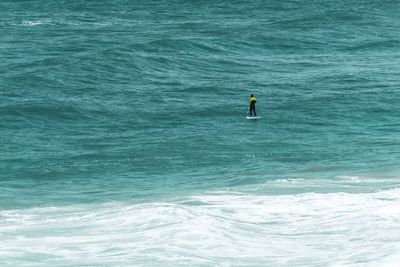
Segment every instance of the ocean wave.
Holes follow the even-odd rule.
[[[50,20],[46,20],[40,21],[42,20],[33,21],[26,20],[22,21],[20,25],[23,26],[27,26],[29,27],[41,25],[54,25],[54,23]]]
[[[13,115],[13,116],[21,118],[31,118],[35,117],[37,118],[48,119],[50,118],[56,120],[64,119],[75,120],[86,117],[85,113],[79,106],[71,104],[67,104],[64,102],[56,102],[54,101],[50,102],[44,99],[40,100],[27,100],[20,102],[16,105],[7,105],[2,107],[3,111],[0,111],[9,116]]]
[[[138,204],[131,204],[127,202],[112,202],[100,204],[45,207],[17,210],[0,211],[0,232],[3,241],[0,246],[1,263],[16,264],[35,262],[56,266],[68,264],[104,264],[116,265],[137,264],[154,265],[190,264],[199,265],[203,264],[270,265],[291,266],[293,261],[303,266],[352,265],[361,261],[369,266],[386,260],[393,264],[390,259],[394,260],[399,252],[396,248],[398,239],[397,223],[400,217],[398,206],[400,202],[398,188],[369,194],[359,194],[337,193],[323,194],[309,193],[293,195],[271,196],[252,195],[227,191],[181,198],[168,202],[158,202]],[[339,252],[341,257],[336,257]]]
[[[398,134],[400,130],[398,106],[398,10],[396,1],[261,1],[130,1],[126,0],[106,1],[6,1],[0,1],[2,37],[0,108],[1,153],[0,158],[0,265],[158,265],[232,265],[323,266],[392,263],[398,253],[399,192],[398,188]],[[245,121],[250,93],[257,97],[257,113],[263,120]]]

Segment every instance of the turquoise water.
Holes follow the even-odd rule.
[[[333,1],[134,1],[21,1],[0,2],[0,137],[0,265],[5,266],[169,266],[183,265],[206,266],[394,266],[400,261],[400,185],[399,181],[400,81],[399,36],[400,20],[397,2],[348,1],[344,3]],[[245,120],[250,93],[257,98],[257,114],[264,118],[256,121]]]

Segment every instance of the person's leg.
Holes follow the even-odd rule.
[[[250,110],[250,118],[252,116],[252,112],[253,108],[251,105]]]
[[[254,115],[256,118],[256,113],[255,106],[253,107]]]

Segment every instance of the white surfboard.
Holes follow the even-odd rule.
[[[256,119],[260,119],[263,117],[254,117],[246,116],[246,119],[254,120]]]

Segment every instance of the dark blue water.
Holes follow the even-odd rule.
[[[399,252],[395,228],[399,219],[398,206],[400,142],[399,136],[400,64],[398,3],[391,1],[353,1],[342,3],[331,1],[141,1],[23,1],[0,2],[0,148],[0,236],[5,242],[0,247],[0,263],[14,265],[175,265],[290,265],[315,266],[363,264],[374,266],[396,262]],[[250,93],[257,97],[257,121],[245,120]],[[342,258],[332,257],[348,246]]]

